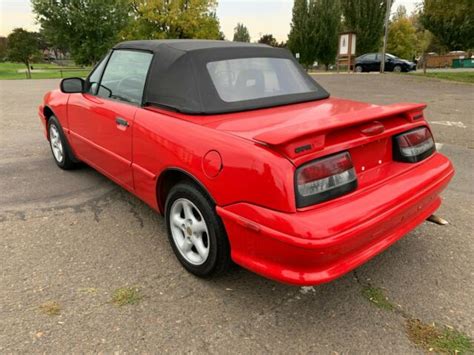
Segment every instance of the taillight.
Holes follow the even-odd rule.
[[[393,157],[395,161],[415,163],[424,159],[433,154],[435,150],[435,144],[431,133],[427,127],[421,127],[401,134],[394,137],[393,152]]]
[[[319,159],[306,164],[298,168],[295,175],[295,184],[296,202],[298,208],[304,207],[335,198],[356,189],[357,185],[357,180],[350,154],[346,152],[345,152]]]

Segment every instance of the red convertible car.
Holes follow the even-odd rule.
[[[288,51],[260,45],[220,41],[185,40],[133,41],[117,44],[86,79],[70,78],[61,81],[60,89],[47,93],[38,111],[56,163],[62,169],[71,169],[79,162],[84,162],[108,177],[165,216],[170,243],[178,259],[187,270],[198,276],[207,277],[224,271],[232,261],[263,276],[294,285],[314,285],[332,280],[357,267],[388,247],[433,214],[441,204],[440,194],[453,176],[453,167],[446,157],[437,152],[430,128],[424,116],[425,104],[403,103],[381,106],[332,97],[303,70]]]

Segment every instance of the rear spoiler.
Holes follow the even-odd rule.
[[[302,137],[330,131],[342,128],[376,120],[380,120],[397,115],[403,114],[408,120],[412,121],[423,117],[422,112],[428,105],[417,103],[398,103],[384,106],[376,106],[365,109],[332,116],[328,116],[325,120],[319,121],[318,127],[312,122],[279,128],[259,134],[253,137],[254,140],[270,145],[275,146],[285,144]]]

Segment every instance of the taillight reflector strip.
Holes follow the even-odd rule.
[[[298,184],[298,192],[304,197],[330,190],[335,189],[349,182],[356,180],[355,173],[353,167],[351,169],[338,174],[334,175],[321,179],[309,182],[302,184],[303,185]]]

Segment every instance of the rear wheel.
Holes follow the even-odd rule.
[[[176,184],[169,192],[166,203],[165,212],[169,241],[176,256],[186,270],[199,277],[210,277],[225,272],[230,264],[230,248],[226,233],[222,222],[215,211],[215,206],[208,196],[193,184],[188,182]]]
[[[399,65],[395,65],[393,71],[398,73],[402,72],[402,67]]]
[[[48,121],[48,130],[50,146],[53,157],[58,167],[65,170],[73,169],[76,165],[70,154],[69,147],[65,138],[60,124],[55,116],[51,116]]]

